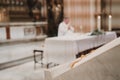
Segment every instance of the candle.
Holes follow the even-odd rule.
[[[97,18],[97,27],[98,31],[101,31],[101,17],[99,15]]]
[[[111,31],[112,29],[112,17],[113,16],[109,15],[108,24],[108,30]]]

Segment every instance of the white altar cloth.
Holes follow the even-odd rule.
[[[47,38],[45,41],[45,47],[44,51],[47,59],[47,62],[62,63],[68,62],[74,60],[76,58],[76,54],[78,54],[80,52],[96,47],[103,45],[115,39],[116,37],[117,39],[116,34],[115,32],[105,32],[107,33],[102,35],[96,36],[90,36],[90,34],[89,33],[80,35],[81,34],[75,34],[71,36],[65,36],[57,37]]]

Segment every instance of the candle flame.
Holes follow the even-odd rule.
[[[112,18],[111,14],[110,16],[109,14],[109,18]]]
[[[101,17],[102,16],[98,16],[99,20]]]

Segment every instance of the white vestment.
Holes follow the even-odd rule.
[[[68,26],[65,22],[61,22],[59,25],[58,32],[58,36],[64,36],[72,34],[74,32],[74,28],[72,27],[69,28],[71,29],[68,29],[69,25]]]

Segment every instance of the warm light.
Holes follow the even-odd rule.
[[[97,27],[98,31],[101,31],[101,16],[98,16],[97,19]]]
[[[102,17],[98,16],[98,20],[99,19]]]
[[[111,14],[110,16],[109,14],[109,18],[112,18]]]
[[[112,29],[112,17],[113,16],[109,15],[108,24],[108,30],[111,31]]]

